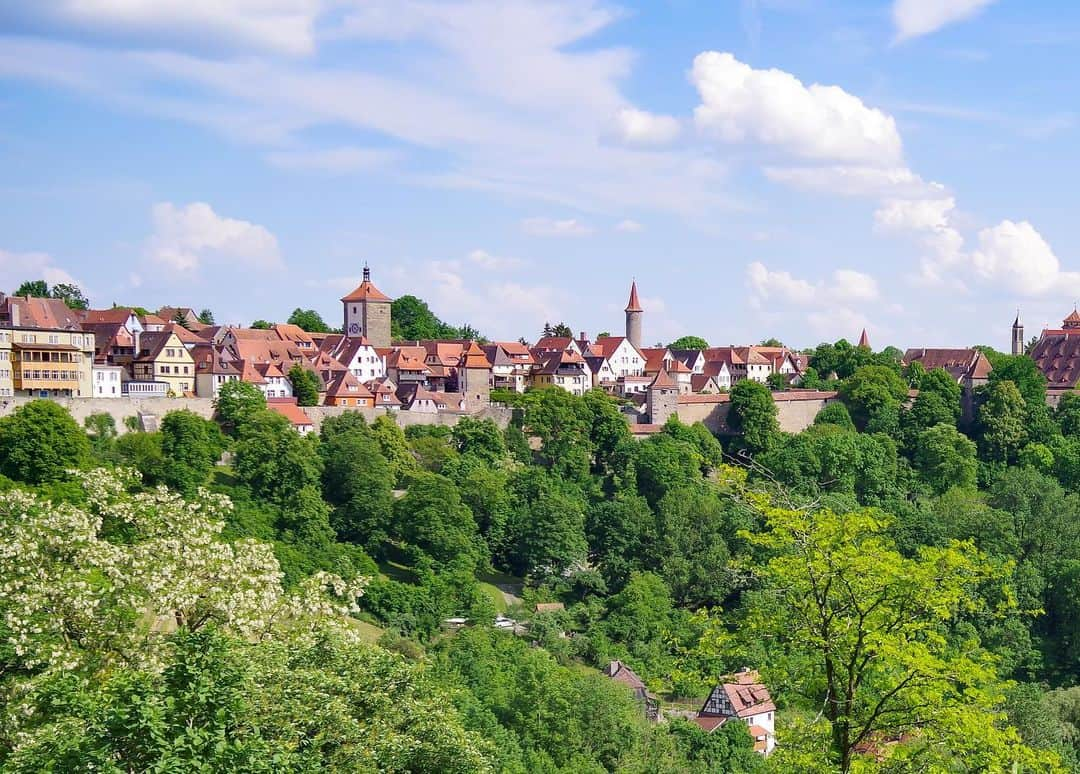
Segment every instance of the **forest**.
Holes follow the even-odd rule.
[[[93,415],[82,428],[56,403],[33,400],[0,422],[0,771],[790,772],[1030,772],[1080,770],[1080,395],[1047,408],[1044,380],[1030,359],[987,352],[995,368],[966,417],[960,385],[948,373],[901,366],[896,350],[874,353],[841,341],[812,351],[808,380],[839,395],[798,435],[780,432],[768,386],[745,380],[732,389],[730,438],[673,420],[645,440],[634,439],[617,400],[597,390],[578,398],[554,387],[498,397],[515,407],[509,428],[466,417],[453,426],[398,426],[389,414],[369,423],[355,412],[327,418],[316,435],[301,436],[247,383],[224,386],[212,421],[183,410],[165,415],[157,432],[119,431],[108,415]],[[744,724],[728,723],[709,734],[679,716],[651,724],[629,691],[600,672],[614,658],[629,664],[666,708],[697,709],[719,677],[747,666],[760,672],[777,705],[777,749],[766,759],[757,754]],[[522,623],[511,631],[492,626],[497,614]]]

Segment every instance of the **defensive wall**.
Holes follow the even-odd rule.
[[[52,400],[68,410],[80,425],[90,414],[105,413],[112,416],[120,433],[128,432],[124,421],[131,417],[141,417],[140,425],[148,429],[155,429],[156,421],[171,411],[187,409],[205,418],[212,418],[213,404],[210,398],[125,398],[56,398]],[[353,408],[330,406],[304,407],[304,412],[308,415],[317,432],[325,418],[348,412],[360,412],[369,423],[384,414],[390,414],[399,426],[424,425],[455,426],[463,415],[479,419],[491,419],[502,429],[511,422],[512,408],[499,405],[492,405],[475,412],[467,413],[448,411],[433,413],[402,411],[390,412],[382,408]],[[835,392],[790,391],[773,393],[780,430],[796,433],[811,425],[822,408],[837,399]],[[703,423],[711,432],[728,436],[733,432],[726,422],[731,402],[728,394],[679,396],[676,414],[683,424]],[[16,397],[0,399],[0,417],[8,415],[33,398]]]
[[[171,411],[187,409],[205,418],[211,418],[213,414],[213,401],[207,398],[57,398],[51,399],[69,411],[81,426],[87,416],[102,412],[112,416],[120,433],[128,432],[124,421],[130,417],[144,418],[140,425],[153,430],[153,418],[159,419]],[[324,418],[348,412],[360,412],[369,423],[381,415],[389,413],[399,426],[422,425],[437,425],[454,426],[463,415],[481,419],[492,419],[503,429],[509,424],[512,413],[508,407],[492,406],[470,413],[451,412],[429,413],[403,411],[391,412],[381,408],[351,408],[331,406],[319,406],[303,408],[318,431]],[[0,416],[7,416],[17,408],[34,399],[23,397],[0,399]]]
[[[783,392],[773,392],[773,398],[777,408],[777,418],[780,429],[785,432],[798,433],[811,425],[819,412],[827,405],[837,400],[837,393],[805,390],[794,390]],[[683,424],[703,423],[714,434],[729,435],[734,434],[727,422],[730,405],[730,394],[698,395],[680,395],[675,413]]]

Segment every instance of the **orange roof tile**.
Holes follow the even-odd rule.
[[[632,282],[629,300],[627,306],[624,311],[629,312],[639,312],[643,311],[641,307],[636,286],[636,280]]]
[[[371,281],[369,268],[365,266],[362,283],[350,293],[341,299],[342,302],[360,301],[391,302],[392,300],[376,288]]]

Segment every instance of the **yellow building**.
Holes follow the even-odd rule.
[[[136,382],[160,382],[167,385],[167,393],[173,397],[181,397],[194,394],[196,369],[194,359],[171,325],[167,325],[161,332],[145,332],[140,336],[139,353],[133,363],[133,377]]]
[[[59,397],[92,397],[92,369],[94,353],[94,334],[82,331],[29,328],[0,328],[0,396]]]

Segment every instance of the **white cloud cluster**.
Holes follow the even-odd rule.
[[[796,277],[785,270],[771,270],[759,261],[747,265],[746,280],[750,293],[750,306],[761,310],[774,301],[785,307],[797,307],[815,332],[826,337],[849,337],[870,326],[867,317],[855,308],[858,304],[879,301],[881,292],[875,278],[859,271],[844,269],[835,270],[828,280],[811,281]]]
[[[701,103],[694,111],[695,121],[700,129],[727,142],[754,141],[803,159],[828,162],[847,162],[877,166],[895,166],[902,158],[902,144],[893,118],[880,110],[868,107],[860,99],[838,87],[813,84],[806,86],[790,73],[776,69],[759,70],[739,61],[731,53],[711,51],[695,56],[690,78],[700,93]]]
[[[932,33],[943,27],[972,17],[991,4],[995,0],[893,0],[892,13],[898,42]]]
[[[629,145],[655,146],[670,143],[679,135],[681,129],[678,120],[671,116],[659,115],[634,108],[623,108],[616,114],[615,129],[617,138]]]
[[[9,293],[15,290],[22,282],[43,279],[50,285],[68,283],[81,285],[81,283],[65,270],[55,264],[54,259],[49,254],[41,252],[13,252],[0,249],[0,291]]]
[[[615,224],[615,230],[619,232],[628,233],[638,233],[643,231],[644,227],[640,222],[630,219],[625,219]]]
[[[147,258],[179,274],[196,272],[203,264],[233,265],[238,264],[264,270],[279,270],[283,265],[276,237],[263,226],[246,221],[220,216],[205,202],[194,202],[182,207],[164,201],[154,205],[152,211],[154,230],[146,244]]]
[[[1026,296],[1037,296],[1051,293],[1074,296],[1080,289],[1080,273],[1062,270],[1060,262],[1047,242],[1029,222],[1004,220],[995,226],[981,230],[978,235],[979,247],[971,253],[971,263],[977,273],[984,279],[998,283]]]
[[[576,219],[554,219],[546,217],[532,217],[524,219],[521,223],[522,231],[530,236],[549,237],[579,237],[591,234],[594,229]]]

